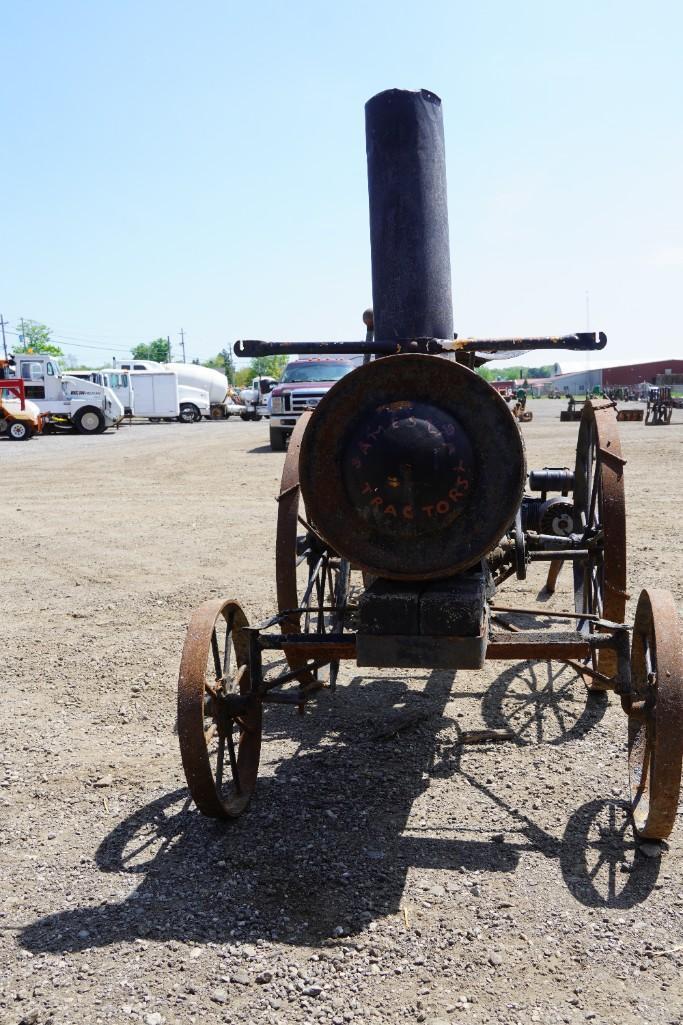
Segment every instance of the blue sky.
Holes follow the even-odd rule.
[[[371,301],[363,105],[385,87],[430,88],[443,99],[448,161],[450,225],[456,329],[461,336],[567,332],[586,327],[586,292],[590,293],[590,326],[608,331],[605,363],[682,355],[679,305],[683,272],[683,163],[681,50],[683,5],[676,3],[426,2],[308,3],[128,0],[2,3],[2,244],[0,252],[0,310],[13,328],[21,315],[50,324],[67,353],[100,364],[136,343],[185,329],[189,357],[207,357],[238,337],[297,339],[361,337],[361,311]]]

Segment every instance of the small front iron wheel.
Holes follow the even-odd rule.
[[[628,747],[631,807],[636,832],[641,838],[663,840],[671,833],[676,819],[683,761],[683,639],[672,595],[667,590],[642,590],[637,606],[633,632],[631,661],[632,693],[630,700],[622,699],[628,714]]]
[[[199,810],[210,818],[236,818],[247,806],[255,788],[259,764],[262,730],[262,703],[252,694],[246,617],[238,602],[219,599],[206,602],[193,613],[188,629],[181,661],[178,689],[178,731],[182,763],[190,792]]]

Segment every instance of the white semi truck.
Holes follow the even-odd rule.
[[[123,404],[109,387],[62,373],[54,357],[41,353],[19,353],[14,356],[14,375],[24,381],[25,396],[40,409],[45,425],[72,426],[81,434],[98,434],[119,423],[124,414]]]

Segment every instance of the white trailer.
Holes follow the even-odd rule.
[[[166,419],[173,418],[185,423],[195,422],[210,414],[209,394],[206,390],[180,384],[174,371],[134,371],[130,373],[133,397],[133,415],[153,419]]]
[[[177,376],[173,371],[155,370],[125,371],[121,368],[103,368],[97,371],[77,371],[78,376],[109,387],[117,396],[123,405],[126,415],[155,420],[171,419],[192,423],[210,415],[209,395],[206,390],[180,384]]]
[[[180,386],[193,388],[208,392],[210,409],[207,415],[214,419],[228,418],[232,414],[243,412],[241,404],[235,403],[231,397],[227,376],[219,371],[196,364],[172,363],[162,364],[154,361],[131,358],[118,361],[117,370],[133,372],[168,370],[176,373]]]
[[[37,405],[46,423],[61,426],[72,425],[81,434],[97,434],[119,423],[124,414],[123,405],[111,389],[95,382],[62,374],[53,356],[40,353],[19,353],[14,356],[14,375],[24,380],[25,396]]]

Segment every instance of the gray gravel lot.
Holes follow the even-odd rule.
[[[303,718],[287,707],[268,708],[257,798],[242,818],[225,826],[202,818],[188,802],[174,730],[176,678],[190,610],[210,596],[236,597],[254,621],[274,609],[274,500],[284,457],[268,451],[266,424],[225,423],[140,425],[96,437],[43,437],[22,445],[0,441],[3,504],[2,609],[4,698],[0,719],[0,1023],[73,1025],[78,1022],[214,1023],[579,1023],[683,1023],[683,887],[680,819],[663,858],[648,857],[635,846],[627,818],[626,723],[615,699],[588,696],[572,671],[557,664],[491,663],[480,673],[403,671],[368,674],[346,663],[335,695],[326,692]],[[669,587],[683,612],[683,548],[681,540],[683,413],[667,428],[621,425],[626,467],[631,614],[641,585]],[[531,401],[534,421],[523,427],[530,467],[573,464],[577,424],[559,424],[560,401]],[[509,725],[516,739],[504,744],[462,745],[462,730]],[[505,598],[534,602],[544,579],[537,568],[527,581],[504,587]],[[382,740],[387,723],[403,712],[420,712],[414,727]],[[567,575],[549,607],[569,607]]]

